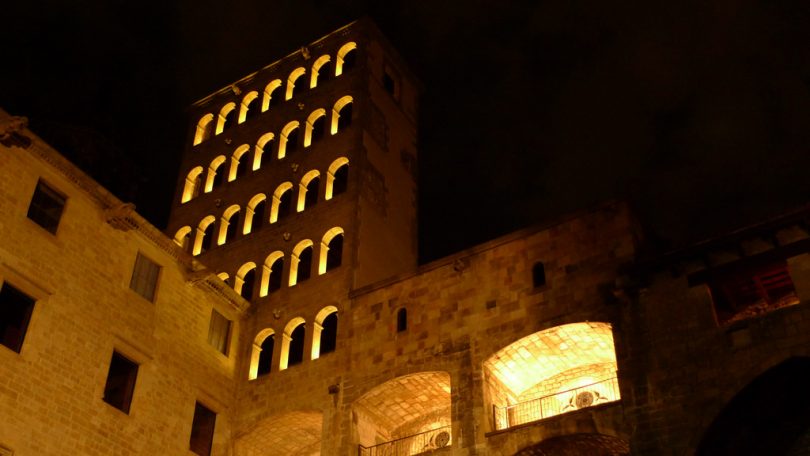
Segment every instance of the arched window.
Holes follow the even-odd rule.
[[[307,119],[305,128],[304,141],[304,147],[309,147],[314,142],[316,142],[323,138],[324,134],[325,126],[326,112],[324,108],[319,108],[311,113]]]
[[[204,218],[198,225],[193,251],[193,255],[198,255],[210,249],[212,243],[211,240],[213,237],[215,216],[209,215]]]
[[[284,329],[284,336],[282,339],[279,368],[283,370],[290,366],[299,364],[303,361],[304,353],[305,331],[305,323],[304,319],[300,317],[296,317],[291,320]]]
[[[318,197],[318,188],[320,181],[319,175],[321,174],[316,170],[311,170],[303,176],[299,185],[299,189],[297,205],[297,212],[301,212],[306,208],[308,208],[317,203]]]
[[[223,173],[220,169],[222,164],[224,163],[226,159],[224,155],[220,155],[213,160],[210,165],[208,169],[208,173],[206,178],[205,189],[206,194],[219,186],[220,186],[223,180]]]
[[[350,70],[356,65],[356,50],[357,46],[355,42],[350,42],[343,45],[339,50],[337,54],[335,73],[336,76],[339,76],[345,72]]]
[[[231,241],[235,239],[238,231],[239,217],[240,208],[239,205],[232,205],[224,211],[220,221],[220,227],[217,245],[222,245],[229,240]]]
[[[179,229],[176,233],[174,237],[174,242],[182,249],[187,252],[188,252],[191,229],[191,226],[184,226]]]
[[[287,81],[287,85],[285,99],[289,100],[293,98],[296,90],[296,87],[300,85],[298,81],[304,75],[306,71],[304,67],[300,67],[292,71]]]
[[[181,202],[182,203],[189,201],[198,195],[202,187],[202,174],[203,170],[202,166],[197,166],[190,171],[186,177]]]
[[[252,168],[254,171],[260,169],[263,157],[266,151],[271,153],[267,156],[272,158],[272,150],[275,143],[274,138],[275,138],[273,133],[267,133],[262,135],[257,142],[254,153],[254,158]]]
[[[320,311],[316,317],[313,329],[313,338],[311,355],[311,359],[317,359],[322,355],[330,353],[334,351],[336,347],[338,317],[337,308],[333,306],[327,306]]]
[[[325,200],[329,200],[333,197],[345,192],[348,184],[348,159],[345,157],[340,157],[333,162],[329,167],[327,172],[325,194]]]
[[[196,145],[210,138],[212,134],[214,124],[213,121],[214,116],[210,112],[201,118],[198,122],[195,133],[193,145]]]
[[[245,219],[243,229],[243,234],[248,234],[255,230],[260,229],[264,224],[266,201],[266,196],[262,193],[253,196],[246,207]]]
[[[236,115],[236,104],[233,102],[229,102],[222,108],[219,114],[217,122],[216,131],[217,135],[221,133],[232,125],[235,119]]]
[[[231,164],[228,179],[229,182],[234,181],[236,178],[244,176],[247,171],[249,166],[247,154],[250,148],[246,143],[236,149],[231,158]]]
[[[270,223],[274,223],[290,214],[292,207],[292,189],[293,185],[289,182],[285,182],[278,186],[273,195],[273,199],[271,207]]]
[[[234,290],[244,298],[248,300],[251,300],[253,296],[254,285],[255,281],[255,273],[256,265],[252,262],[247,262],[237,272],[234,285]]]
[[[298,143],[299,121],[292,121],[285,126],[282,130],[279,144],[278,157],[280,160],[297,149]]]
[[[398,310],[396,316],[396,322],[397,332],[403,332],[407,330],[408,323],[407,312],[406,308],[403,307]]]
[[[289,286],[294,286],[298,283],[308,280],[311,274],[313,244],[311,240],[306,239],[299,242],[292,251],[290,269]]]
[[[264,91],[264,95],[262,101],[262,112],[266,111],[272,106],[277,106],[282,100],[282,80],[276,79],[269,83],[266,87]]]
[[[331,71],[330,56],[328,55],[323,55],[314,62],[312,68],[310,82],[310,88],[315,88],[318,84],[319,81],[325,81],[329,79]]]
[[[319,261],[319,275],[337,267],[341,265],[343,246],[343,236],[344,230],[340,227],[334,227],[325,233],[321,241]]]
[[[225,284],[230,285],[230,277],[228,273],[224,272],[221,272],[216,275],[218,276]]]
[[[259,101],[258,92],[254,91],[251,91],[243,98],[239,115],[239,122],[240,124],[244,122],[249,119],[255,118],[258,113],[259,115]]]
[[[251,361],[249,373],[249,379],[252,380],[260,376],[266,375],[270,373],[272,369],[273,354],[275,346],[275,331],[269,328],[266,328],[258,333],[254,340],[251,355]]]
[[[335,134],[339,131],[344,129],[351,125],[352,117],[353,113],[352,112],[353,98],[350,96],[344,96],[335,103],[332,113],[331,134]]]
[[[266,257],[263,267],[263,271],[260,288],[260,296],[263,297],[269,293],[280,289],[281,287],[284,262],[284,254],[280,251],[275,251]]]

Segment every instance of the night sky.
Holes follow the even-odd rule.
[[[186,0],[171,2],[76,1],[72,2],[18,2],[3,7],[0,106],[14,115],[28,116],[32,129],[126,201],[135,201],[138,211],[160,228],[164,228],[187,128],[187,105],[365,14],[376,21],[424,84],[420,123],[420,236],[422,261],[433,259],[501,234],[612,198],[630,201],[658,247],[664,249],[723,232],[810,202],[810,3],[805,1],[685,0],[670,2],[583,0],[527,1],[335,1],[319,0],[207,2]]]

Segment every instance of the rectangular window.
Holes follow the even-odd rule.
[[[140,253],[138,253],[132,275],[130,284],[130,288],[145,298],[150,301],[154,301],[154,298],[160,271],[160,266],[155,263]]]
[[[210,456],[213,440],[216,418],[216,414],[198,402],[196,402],[190,439],[190,450],[195,453],[202,456]]]
[[[35,300],[20,291],[6,282],[0,285],[0,342],[1,344],[18,353],[20,352],[34,306]]]
[[[779,308],[800,303],[785,261],[778,261],[770,263],[755,265],[716,277],[709,282],[712,297],[718,322],[722,324],[757,316]]]
[[[231,321],[221,314],[215,309],[213,308],[210,322],[208,338],[208,342],[220,352],[227,356],[230,339],[231,325]]]
[[[27,217],[54,235],[57,230],[64,207],[66,198],[62,195],[39,180],[36,188],[29,206]]]
[[[114,407],[128,414],[134,390],[138,369],[138,365],[117,352],[114,352],[111,361],[105,387],[103,400]]]

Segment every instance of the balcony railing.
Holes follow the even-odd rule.
[[[522,424],[540,420],[565,413],[615,401],[620,399],[619,387],[617,377],[608,379],[512,405],[503,407],[493,406],[496,430],[500,430]]]
[[[451,443],[451,425],[438,428],[369,447],[365,447],[359,444],[359,456],[408,456],[417,455],[449,446]]]

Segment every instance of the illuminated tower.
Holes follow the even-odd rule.
[[[337,318],[349,301],[349,291],[416,267],[417,248],[416,217],[416,126],[418,85],[397,54],[371,22],[363,19],[340,29],[195,103],[168,230],[175,241],[253,304],[240,325],[241,342],[220,341],[223,354],[232,346],[250,360],[240,373],[246,380],[311,360],[335,348]]]

